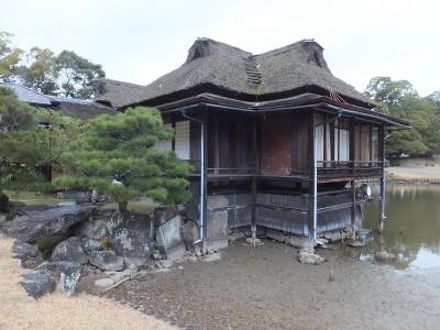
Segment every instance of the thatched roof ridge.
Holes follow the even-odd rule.
[[[122,84],[119,92],[111,91],[112,96],[117,94],[122,95],[119,104],[112,103],[113,106],[122,107],[143,103],[153,105],[161,104],[162,102],[180,98],[184,94],[197,94],[201,92],[210,92],[227,96],[233,98],[251,101],[271,100],[290,96],[307,91],[312,91],[321,95],[338,98],[349,103],[359,104],[370,108],[374,106],[373,102],[356,91],[353,87],[332,75],[323,56],[323,48],[313,40],[302,40],[293,44],[257,55],[209,38],[199,38],[189,50],[188,56],[184,64],[175,70],[161,77],[145,87],[137,86],[135,91],[129,90]],[[100,97],[105,98],[107,93]]]
[[[71,98],[49,96],[52,100],[53,104],[55,110],[60,111],[64,115],[76,118],[85,121],[89,120],[101,115],[107,114],[112,115],[116,115],[117,111],[112,108],[96,102],[92,100],[75,99]]]

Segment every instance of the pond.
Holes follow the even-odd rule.
[[[369,238],[369,243],[361,252],[359,256],[362,260],[370,260],[373,256],[373,252],[382,250],[396,254],[398,258],[393,265],[398,269],[414,272],[433,270],[440,270],[440,186],[432,186],[388,185],[386,193],[386,214],[385,227],[383,236],[373,235]],[[364,212],[365,217],[363,227],[373,230],[377,224],[379,204],[376,200],[366,205]]]

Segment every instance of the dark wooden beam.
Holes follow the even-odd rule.
[[[309,141],[308,164],[309,171],[308,198],[308,213],[307,220],[309,238],[313,239],[313,236],[315,233],[316,228],[314,228],[314,212],[316,212],[314,200],[315,196],[314,187],[314,175],[315,153],[315,124],[314,113],[310,113],[308,121],[309,132]]]

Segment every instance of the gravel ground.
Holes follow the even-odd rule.
[[[320,254],[326,257],[327,262],[321,265],[301,265],[296,260],[297,252],[294,248],[271,241],[265,241],[264,246],[254,248],[242,242],[235,242],[222,252],[222,260],[214,262],[181,263],[165,272],[155,273],[130,281],[111,291],[107,295],[146,313],[168,321],[182,328],[197,329],[349,329],[357,328],[384,329],[437,328],[440,321],[440,293],[439,270],[422,273],[414,273],[398,270],[391,265],[376,264],[372,261],[359,261],[360,250],[334,245],[332,250],[318,250]],[[329,268],[334,269],[334,281],[329,281]]]

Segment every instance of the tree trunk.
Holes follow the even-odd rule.
[[[119,212],[122,214],[120,215],[125,215],[127,213],[127,209],[128,203],[127,201],[120,201],[118,204]]]

